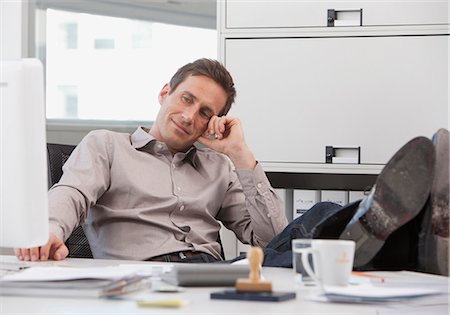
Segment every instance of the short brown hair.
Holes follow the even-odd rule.
[[[230,109],[235,99],[236,93],[233,80],[229,72],[219,61],[210,59],[203,58],[187,64],[178,69],[171,79],[170,82],[171,93],[175,90],[180,83],[190,76],[205,76],[213,80],[223,88],[227,95],[227,100],[225,105],[219,114],[219,116],[226,115]]]

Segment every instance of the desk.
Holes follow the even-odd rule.
[[[449,314],[449,299],[448,290],[449,278],[438,276],[416,273],[407,273],[409,278],[441,288],[445,294],[411,301],[379,304],[351,304],[318,302],[310,300],[307,296],[311,296],[311,289],[299,289],[295,300],[277,303],[242,301],[211,300],[208,295],[214,291],[219,291],[223,288],[189,288],[183,293],[157,293],[149,292],[149,297],[174,298],[181,298],[188,301],[187,305],[178,309],[150,308],[139,308],[134,301],[121,301],[96,299],[18,297],[0,296],[0,314],[7,314],[240,314],[341,314],[370,315],[405,314],[438,315]],[[274,290],[293,291],[295,287],[292,273],[292,269],[263,267],[263,276],[273,282]],[[84,259],[67,259],[60,262],[43,262],[29,263],[33,265],[88,266],[105,266],[129,263],[150,263],[146,262]],[[12,256],[0,256],[0,262],[12,262],[17,260]],[[395,275],[395,273],[387,272],[377,272],[376,274],[386,277]]]

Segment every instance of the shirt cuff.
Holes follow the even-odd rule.
[[[64,242],[65,242],[64,235],[62,228],[58,225],[56,224],[52,224],[50,221],[49,228],[49,232],[55,234],[56,238],[57,237]]]
[[[236,169],[236,172],[243,189],[245,195],[252,195],[254,196],[258,194],[262,194],[269,191],[271,186],[263,169],[261,165],[257,163],[255,169]]]

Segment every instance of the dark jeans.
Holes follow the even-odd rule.
[[[279,234],[272,239],[264,250],[264,266],[285,267],[292,268],[292,253],[291,240],[298,238],[312,238],[315,236],[317,227],[323,222],[340,211],[343,207],[337,204],[330,202],[320,202],[315,205],[300,217],[294,220]]]
[[[307,238],[338,239],[348,223],[353,217],[357,210],[360,201],[358,200],[343,207],[334,203],[328,202],[324,202],[318,203],[309,210],[302,216],[294,220],[279,234],[273,238],[264,250],[264,266],[281,267],[292,268],[292,253],[291,240],[298,238]],[[359,270],[417,270],[417,249],[419,230],[423,214],[423,210],[418,216],[400,228],[390,235],[381,249],[372,260],[367,265],[356,268]],[[355,251],[355,256],[359,253]]]

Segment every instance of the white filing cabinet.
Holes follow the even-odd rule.
[[[220,57],[234,77],[237,90],[237,100],[230,113],[241,118],[247,141],[266,171],[287,172],[377,174],[388,160],[405,142],[418,135],[431,136],[440,127],[448,127],[448,62],[449,52],[448,1],[315,1],[293,0],[263,1],[251,0],[227,0],[218,2],[218,14]]]
[[[372,182],[387,161],[404,143],[418,135],[430,137],[440,127],[448,128],[449,12],[447,0],[322,1],[290,0],[218,0],[219,56],[234,77],[238,97],[230,113],[241,118],[247,141],[257,159],[279,187],[294,189],[365,190],[367,182]]]

